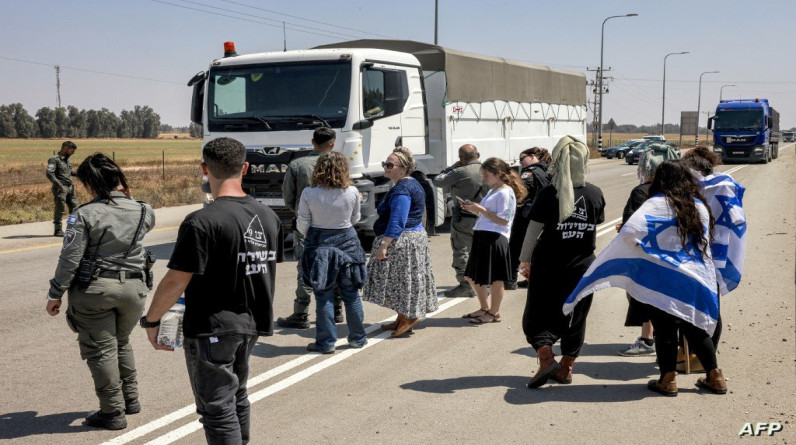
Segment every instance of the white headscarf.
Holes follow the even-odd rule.
[[[559,140],[552,152],[552,161],[549,170],[552,176],[552,182],[556,188],[559,205],[559,222],[563,222],[574,213],[574,188],[585,185],[585,169],[589,154],[588,147],[581,141],[571,136],[565,136]]]
[[[640,183],[643,184],[650,181],[658,166],[668,160],[679,159],[679,154],[671,146],[664,144],[652,144],[640,155],[639,160],[637,173]]]

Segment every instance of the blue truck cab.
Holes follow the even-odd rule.
[[[779,113],[770,106],[767,99],[733,99],[731,100],[721,100],[717,107],[715,116],[711,117],[708,122],[708,127],[713,130],[714,144],[714,152],[722,157],[722,161],[757,162],[767,163],[778,157],[779,127]]]

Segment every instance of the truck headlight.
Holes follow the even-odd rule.
[[[764,149],[764,146],[762,145],[758,145],[760,146],[755,146],[754,153],[763,153]]]

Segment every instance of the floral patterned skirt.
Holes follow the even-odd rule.
[[[374,241],[368,266],[368,280],[362,291],[362,299],[393,310],[410,318],[421,318],[438,309],[438,298],[432,268],[427,236],[425,230],[404,231],[399,238],[393,241],[388,249],[386,260],[375,260],[375,254],[383,236],[378,236]]]

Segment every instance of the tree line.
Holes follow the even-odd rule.
[[[131,110],[123,110],[118,116],[106,108],[99,110],[82,110],[72,106],[54,108],[42,107],[32,117],[20,102],[7,105],[0,105],[0,137],[5,138],[157,138],[161,126],[160,117],[151,107],[137,105]]]

